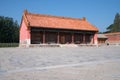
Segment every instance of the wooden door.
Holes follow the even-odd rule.
[[[61,35],[60,39],[60,43],[63,44],[65,44],[65,36],[63,35]]]

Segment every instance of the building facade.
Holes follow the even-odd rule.
[[[108,37],[103,34],[98,34],[98,43],[99,45],[108,43],[106,42],[108,38],[106,38]]]
[[[27,10],[25,10],[22,16],[22,18],[20,26],[20,45],[24,45],[28,46],[32,44],[96,44],[97,46],[97,35],[98,29],[87,21],[85,18],[80,19],[76,18],[72,18],[66,17],[55,16],[40,14],[29,13]]]

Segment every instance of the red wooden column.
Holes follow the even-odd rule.
[[[74,45],[74,33],[72,33],[72,42]]]
[[[45,42],[45,31],[43,31],[43,45]]]
[[[58,31],[57,38],[57,44],[59,44],[59,36],[60,38],[59,33]]]
[[[85,43],[85,32],[83,35],[83,43]]]

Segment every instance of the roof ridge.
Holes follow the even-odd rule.
[[[27,14],[34,15],[34,16],[38,16],[49,17],[59,18],[64,19],[70,19],[77,20],[86,21],[84,16],[82,19],[78,18],[67,17],[63,16],[57,16],[45,14],[40,14],[32,13],[28,12]]]
[[[24,10],[24,11],[23,15],[27,23],[27,25],[30,25],[30,23],[26,15],[29,14],[27,10]]]
[[[107,35],[108,34],[119,34],[120,32],[112,32],[108,33],[104,33]]]

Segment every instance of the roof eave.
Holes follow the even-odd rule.
[[[60,28],[48,27],[36,26],[31,25],[28,27],[32,28],[30,27],[41,28],[46,28],[57,29],[61,29],[72,30],[76,30],[87,31],[91,31],[98,32],[97,28],[96,30],[92,30],[82,29],[74,29],[70,28],[72,29],[68,28],[70,29],[66,28]]]

